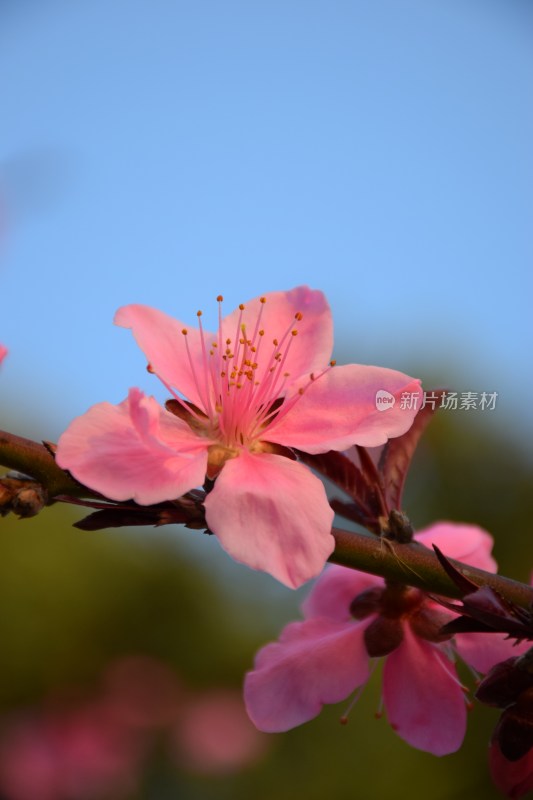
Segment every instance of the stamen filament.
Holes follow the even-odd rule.
[[[187,355],[196,390],[207,414],[207,412],[210,407],[210,403],[206,402],[199,384],[198,379],[192,358],[188,341],[187,334],[187,330],[183,328],[182,333],[184,336]]]
[[[204,332],[201,319],[202,313],[201,311],[197,312],[199,328],[203,363],[204,367],[205,389],[207,402],[205,407],[209,417],[214,417],[211,399],[211,393],[208,378],[210,374],[210,369],[208,363]]]
[[[200,415],[180,397],[168,383],[157,373],[153,372],[159,380],[160,380],[167,390],[180,405],[198,421],[205,423],[205,418]]]

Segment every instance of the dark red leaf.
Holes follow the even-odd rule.
[[[333,510],[339,515],[358,524],[379,536],[381,532],[381,527],[379,521],[372,516],[369,516],[356,502],[348,502],[342,501],[337,498],[331,498],[330,503]]]
[[[299,459],[328,479],[349,496],[354,502],[366,519],[376,521],[383,512],[379,496],[374,479],[368,476],[368,471],[360,468],[352,461],[340,452],[330,451],[326,453],[312,455],[300,451],[296,451]]]
[[[385,496],[389,509],[401,509],[402,496],[404,484],[411,461],[419,441],[425,429],[438,407],[438,402],[434,406],[428,404],[417,413],[409,430],[402,436],[390,439],[384,447],[378,464],[384,488]],[[440,389],[432,392],[437,401],[442,397],[444,390]]]
[[[479,587],[459,572],[445,556],[436,545],[432,545],[435,553],[444,570],[463,594],[464,595],[477,591]]]

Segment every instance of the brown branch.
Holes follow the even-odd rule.
[[[69,495],[77,497],[101,497],[80,484],[57,465],[53,456],[43,444],[0,430],[0,465],[32,477],[44,487],[51,502],[56,495]]]
[[[333,529],[336,545],[335,550],[329,560],[334,563],[349,567],[420,588],[430,593],[458,599],[462,595],[455,584],[443,569],[433,551],[416,542],[405,544],[393,542],[374,536],[337,529]],[[449,559],[452,564],[466,577],[479,586],[488,585],[512,602],[527,609],[533,605],[533,588],[525,584]]]
[[[333,529],[336,545],[334,553],[329,560],[334,563],[380,576],[386,579],[412,585],[431,593],[453,598],[460,597],[458,588],[445,572],[432,551],[415,542],[404,544],[394,542],[372,535]],[[63,495],[73,497],[98,498],[103,499],[101,495],[81,485],[57,465],[52,454],[44,445],[0,430],[0,464],[31,476],[43,486],[52,503],[56,497]],[[479,586],[488,585],[512,602],[526,608],[533,604],[533,590],[530,586],[450,560],[459,571]]]

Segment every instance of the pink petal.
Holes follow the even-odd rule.
[[[383,578],[340,566],[336,565],[328,565],[318,578],[309,595],[304,601],[302,608],[306,618],[316,617],[320,616],[339,621],[347,621],[352,619],[350,612],[350,605],[356,596],[369,588],[385,586]]]
[[[455,648],[462,659],[477,671],[483,674],[487,673],[494,665],[509,658],[518,656],[527,651],[532,643],[525,641],[518,643],[513,639],[506,638],[506,634],[481,632],[477,633],[456,634],[455,639]]]
[[[81,483],[111,499],[120,501],[132,498],[141,504],[147,505],[176,498],[204,482],[207,463],[207,449],[209,442],[196,436],[185,423],[162,409],[153,398],[145,396],[137,389],[132,389],[127,399],[117,407],[105,402],[93,406],[87,413],[75,419],[59,439],[56,457],[59,466],[70,471]]]
[[[489,753],[489,764],[492,779],[500,791],[504,793],[511,798],[520,798],[533,789],[533,748],[527,754],[517,761],[511,762],[504,757],[497,742],[492,742]]]
[[[495,573],[497,569],[497,565],[491,554],[493,539],[491,535],[478,526],[464,523],[444,522],[439,522],[428,527],[415,534],[415,539],[431,549],[434,543],[447,556],[484,570]]]
[[[8,352],[7,348],[4,346],[0,344],[0,365],[6,356]]]
[[[233,343],[243,335],[238,323],[245,324],[247,336],[251,338],[255,331],[259,314],[261,313],[259,326],[264,332],[260,355],[257,359],[258,365],[256,377],[260,381],[273,363],[270,358],[277,350],[272,343],[275,338],[280,344],[280,350],[283,354],[287,353],[283,368],[294,380],[305,373],[323,369],[330,361],[333,345],[333,326],[330,308],[323,293],[301,285],[287,292],[274,292],[264,295],[266,302],[262,303],[259,297],[245,303],[244,311],[237,309],[222,321],[222,328],[224,341],[229,337]],[[302,320],[296,321],[295,314],[302,314]],[[283,345],[282,340],[287,331],[289,335]],[[289,332],[297,329],[297,335],[293,337]]]
[[[413,747],[438,755],[444,755],[456,751],[461,746],[466,728],[466,706],[464,697],[457,678],[454,665],[439,648],[415,636],[409,626],[404,625],[404,639],[401,645],[387,657],[383,675],[383,695],[389,721],[398,734]]]
[[[281,456],[268,454],[253,454],[243,449],[237,458],[227,461],[205,501],[206,517],[209,526],[218,537],[223,547],[234,559],[254,568],[268,572],[291,588],[296,588],[319,573],[334,548],[334,540],[331,534],[333,514],[328,502],[323,485],[305,466]]]
[[[114,320],[115,324],[131,329],[138,344],[146,356],[149,363],[157,375],[164,381],[205,411],[207,403],[208,390],[205,385],[206,371],[203,363],[200,331],[195,326],[188,326],[160,311],[144,305],[134,304],[122,307],[117,311]],[[213,334],[205,333],[207,342],[213,341]],[[187,337],[183,333],[183,329],[187,329]],[[190,361],[187,346],[191,356]]]
[[[279,643],[271,643],[260,650],[256,657],[254,670],[246,675],[244,687],[245,702],[251,719],[259,729],[268,732],[286,731],[317,716],[325,703],[335,703],[345,699],[355,688],[367,681],[369,672],[368,659],[364,643],[364,624],[354,622],[346,624],[320,618],[289,624],[282,633]]]
[[[420,404],[421,390],[419,381],[398,372],[384,368],[356,365],[346,365],[332,368],[305,388],[304,392],[290,411],[286,414],[281,413],[268,429],[267,440],[291,447],[296,447],[309,453],[321,453],[330,449],[344,450],[355,444],[372,447],[385,443],[388,438],[398,436],[406,432],[412,423]],[[376,407],[376,393],[380,390],[389,391],[396,399],[394,406],[379,412]],[[419,398],[416,408],[402,409],[400,400],[403,393],[412,394]]]

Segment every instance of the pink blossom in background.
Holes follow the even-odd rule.
[[[188,698],[182,709],[173,733],[172,748],[174,759],[186,769],[196,772],[221,775],[238,771],[256,762],[266,751],[269,743],[268,738],[254,727],[247,716],[240,694],[236,691],[225,689],[212,689]]]
[[[268,749],[271,741],[253,726],[247,715],[239,692],[232,689],[209,689],[202,692],[192,692],[185,687],[172,668],[160,661],[144,655],[129,655],[111,663],[104,672],[97,689],[89,695],[70,690],[63,692],[61,700],[48,698],[39,709],[14,714],[0,722],[0,797],[4,800],[124,800],[136,795],[151,758],[161,745],[175,767],[191,772],[221,775],[235,772],[255,763]]]
[[[58,800],[62,799],[61,788],[61,777],[56,750],[46,725],[43,720],[21,717],[3,731],[0,740],[0,792],[10,800]]]
[[[199,329],[192,328],[148,306],[130,305],[119,309],[114,322],[132,330],[153,371],[173,395],[172,413],[137,389],[131,389],[128,398],[118,406],[101,402],[73,421],[58,441],[57,462],[84,484],[117,501],[133,499],[144,506],[173,499],[204,483],[206,477],[216,480],[205,501],[207,523],[226,551],[236,560],[269,573],[293,589],[319,573],[335,545],[331,532],[333,516],[322,482],[305,466],[296,461],[292,448],[311,453],[345,449],[354,444],[375,447],[409,430],[417,409],[401,409],[401,393],[421,395],[420,382],[390,369],[358,365],[334,366],[330,359],[334,342],[331,311],[323,294],[302,286],[287,292],[276,292],[254,299],[223,318],[219,296],[219,326],[215,334],[204,331],[198,311]],[[383,412],[376,409],[376,394],[383,389],[399,401]]]
[[[10,800],[98,800],[111,797],[115,800],[128,796],[137,784],[143,754],[139,740],[112,715],[104,705],[96,703],[65,709],[22,716],[3,730],[0,740],[0,792]]]
[[[244,693],[248,714],[259,729],[267,732],[284,731],[316,717],[325,703],[336,703],[346,698],[369,679],[371,657],[386,657],[383,672],[383,700],[390,724],[403,739],[416,748],[442,756],[461,747],[466,728],[466,706],[464,692],[455,671],[454,656],[458,654],[477,671],[486,672],[496,663],[527,648],[526,643],[518,649],[501,634],[462,634],[453,640],[438,633],[441,626],[456,615],[440,606],[419,589],[387,587],[382,578],[338,566],[330,566],[322,573],[303,606],[305,621],[291,623],[283,631],[278,642],[267,645],[257,653],[254,669],[245,678]],[[414,535],[417,541],[429,547],[434,543],[449,557],[495,573],[496,564],[491,555],[492,537],[477,526],[451,523],[438,523]]]
[[[1,344],[0,345],[0,365],[8,353],[8,352],[7,348]]]
[[[511,761],[505,758],[501,751],[497,741],[492,741],[489,752],[489,766],[492,779],[499,790],[511,798],[519,798],[533,790],[533,749],[517,761]]]

